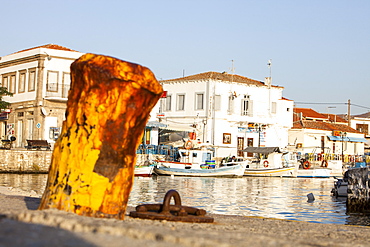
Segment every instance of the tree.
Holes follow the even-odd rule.
[[[13,96],[13,93],[10,93],[7,89],[6,87],[0,87],[0,111],[4,111],[3,110],[8,108],[10,105],[10,103],[2,100],[3,96]]]

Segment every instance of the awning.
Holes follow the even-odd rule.
[[[162,122],[154,121],[149,121],[146,125],[146,127],[162,128],[165,128],[169,125],[165,124],[161,123]]]
[[[165,129],[169,130],[178,131],[186,131],[191,132],[195,129],[189,125],[191,124],[183,124],[175,123],[177,124],[172,123],[168,123],[168,125]]]
[[[280,149],[278,148],[280,147],[248,147],[244,149],[241,151],[246,152],[254,153],[267,154],[276,152],[281,153]]]
[[[343,138],[339,136],[326,136],[330,139],[328,140],[335,141],[343,141],[341,140],[345,141],[349,141],[349,138],[347,137],[343,137]]]
[[[346,137],[348,136],[341,138],[343,137],[337,136],[326,136],[330,139],[329,140],[335,141],[339,141],[356,142],[366,142],[368,141],[364,138],[350,137]]]
[[[363,138],[361,138],[349,137],[350,141],[353,142],[367,142],[367,139]]]

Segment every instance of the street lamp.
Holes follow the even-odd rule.
[[[341,132],[340,134],[342,141],[342,163],[344,160],[344,140],[347,134],[346,132]]]
[[[261,139],[261,135],[262,127],[261,129],[262,125],[260,124],[256,124],[256,129],[258,133],[258,147],[260,147],[261,140],[259,139]]]

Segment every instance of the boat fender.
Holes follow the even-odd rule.
[[[317,155],[317,160],[320,161],[322,160],[322,154],[320,153],[318,154]]]
[[[303,166],[304,169],[309,169],[310,167],[311,166],[309,161],[305,161],[302,166]]]
[[[266,159],[263,163],[264,167],[268,167],[269,165],[269,163]]]
[[[185,144],[185,148],[187,149],[191,149],[193,145],[192,141],[188,140]]]
[[[328,167],[328,161],[327,160],[323,160],[321,164],[321,167]]]

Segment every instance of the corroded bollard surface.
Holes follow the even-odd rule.
[[[346,171],[348,178],[348,185],[347,212],[350,213],[370,213],[370,167],[365,167],[363,168],[356,168]]]
[[[81,215],[96,217],[109,217],[123,219],[132,185],[134,176],[134,167],[136,159],[136,150],[140,142],[150,112],[162,94],[163,90],[151,71],[147,68],[110,57],[91,54],[86,54],[71,64],[71,85],[67,105],[66,119],[63,123],[63,129],[60,137],[55,145],[46,188],[39,209],[55,208]]]

